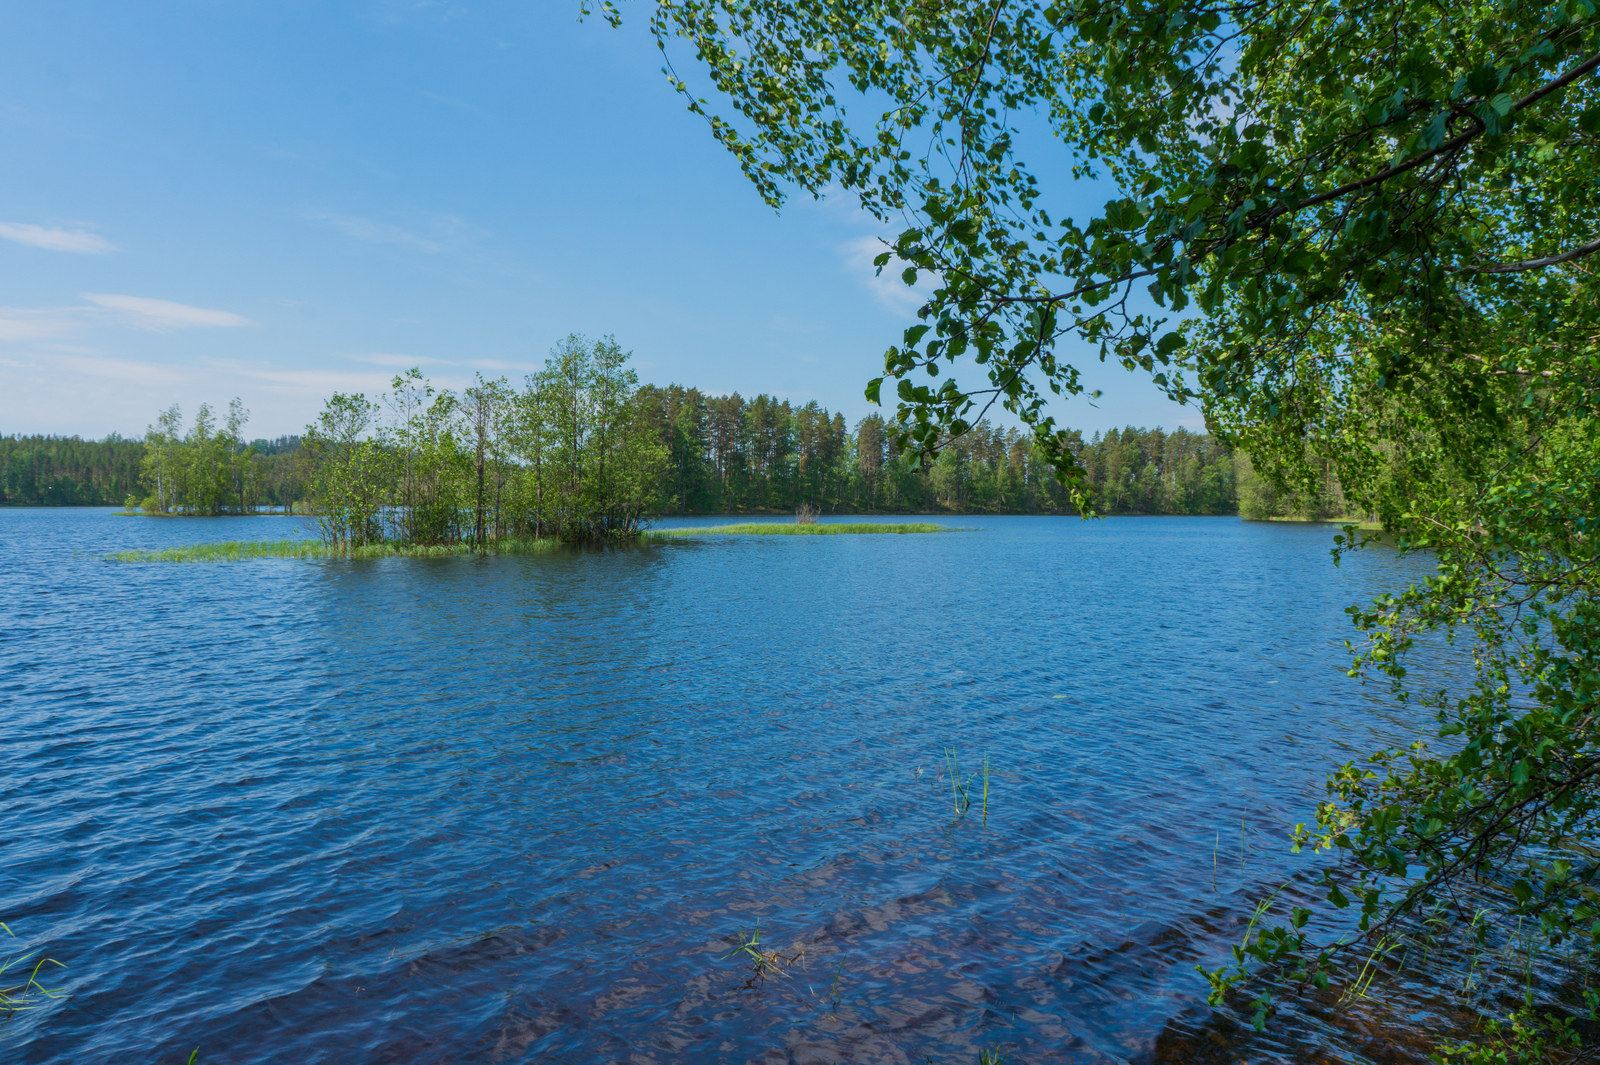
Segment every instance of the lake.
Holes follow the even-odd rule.
[[[46,947],[66,998],[0,1026],[0,1057],[9,1062],[162,1063],[322,1062],[976,1062],[980,1048],[1003,1048],[1012,1064],[1181,1060],[1211,1024],[1195,963],[1219,961],[1258,898],[1314,860],[1286,853],[1287,827],[1310,818],[1328,768],[1378,744],[1411,739],[1425,720],[1345,676],[1346,608],[1416,569],[1383,550],[1332,566],[1331,527],[1203,518],[947,518],[967,530],[936,535],[720,538],[534,557],[130,564],[103,561],[112,549],[289,535],[298,518],[132,519],[102,510],[0,510],[0,810],[0,916],[18,935],[0,948]],[[755,932],[787,969],[760,980],[748,954],[728,957]],[[972,808],[957,817],[947,755],[971,781]]]

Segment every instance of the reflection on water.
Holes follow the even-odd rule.
[[[934,536],[725,539],[543,557],[174,565],[104,563],[106,550],[210,539],[282,537],[291,518],[145,522],[100,511],[0,511],[0,705],[4,714],[0,919],[66,963],[67,1001],[1,1029],[9,1061],[81,1063],[182,1060],[198,1044],[205,1062],[975,1062],[978,1047],[1005,1046],[1017,1063],[1203,1059],[1237,1037],[1208,1016],[1194,964],[1217,959],[1262,891],[1310,863],[1284,853],[1285,826],[1308,818],[1328,764],[1421,727],[1344,676],[1345,605],[1397,580],[1399,562],[1380,553],[1333,568],[1327,528],[1202,519],[959,519],[974,531]],[[954,817],[944,750],[993,769],[988,819]],[[757,926],[764,945],[800,959],[762,982],[729,953]],[[1324,1025],[1335,1057],[1370,1053]]]

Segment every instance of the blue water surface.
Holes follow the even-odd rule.
[[[1381,551],[1332,566],[1330,527],[1202,518],[952,518],[967,530],[934,535],[713,538],[534,557],[126,564],[104,558],[118,548],[301,534],[297,518],[138,520],[102,510],[0,510],[0,921],[66,966],[48,981],[67,997],[0,1025],[0,1061],[39,1063],[177,1063],[199,1046],[202,1065],[283,1062],[976,1062],[978,1048],[1001,1047],[1020,1063],[1150,1061],[1174,1031],[1203,1024],[1205,987],[1192,966],[1218,960],[1262,890],[1313,860],[1286,853],[1287,826],[1309,818],[1327,768],[1375,745],[1412,738],[1424,722],[1346,676],[1347,605],[1401,582],[1416,564]],[[788,968],[761,981],[734,948],[756,931]],[[973,809],[957,817],[946,752],[972,777]]]

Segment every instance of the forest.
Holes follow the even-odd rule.
[[[221,417],[203,404],[186,430],[176,405],[160,413],[143,440],[0,437],[0,503],[15,505],[126,505],[148,514],[213,515],[315,509],[335,524],[334,540],[400,539],[423,542],[552,535],[587,539],[629,533],[654,515],[792,513],[803,504],[820,513],[943,513],[1072,514],[1073,502],[1029,434],[980,421],[929,464],[920,465],[897,446],[894,426],[875,413],[849,427],[841,414],[768,396],[708,395],[693,387],[638,385],[615,341],[569,337],[557,345],[544,369],[515,390],[504,379],[479,381],[458,393],[434,388],[417,370],[397,377],[383,396],[336,395],[303,435],[246,440],[247,410],[236,399]],[[1071,441],[1105,514],[1235,514],[1241,492],[1254,501],[1264,493],[1248,481],[1248,466],[1207,433],[1129,427]],[[1271,494],[1264,516],[1294,504]]]

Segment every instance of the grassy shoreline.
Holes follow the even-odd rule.
[[[498,541],[482,551],[471,544],[417,545],[382,543],[350,548],[331,546],[319,540],[228,541],[156,549],[135,549],[108,554],[107,560],[117,562],[229,562],[272,558],[295,559],[372,559],[397,557],[432,558],[485,554],[527,555],[548,553],[562,548],[560,542],[553,539],[519,539]]]
[[[772,522],[768,523],[745,523],[715,526],[691,527],[647,531],[643,535],[646,540],[668,540],[694,536],[793,535],[894,534],[919,534],[955,531],[949,527],[928,523],[820,523],[800,524]]]
[[[479,554],[520,555],[544,554],[560,550],[564,545],[556,539],[502,539],[481,550],[471,544],[421,545],[382,543],[350,548],[329,545],[319,540],[224,541],[155,549],[132,549],[108,554],[107,561],[126,563],[153,562],[233,562],[260,559],[329,559],[438,558]],[[954,531],[949,527],[926,523],[785,524],[773,522],[644,531],[641,542],[671,541],[696,536],[885,534],[915,534]]]

